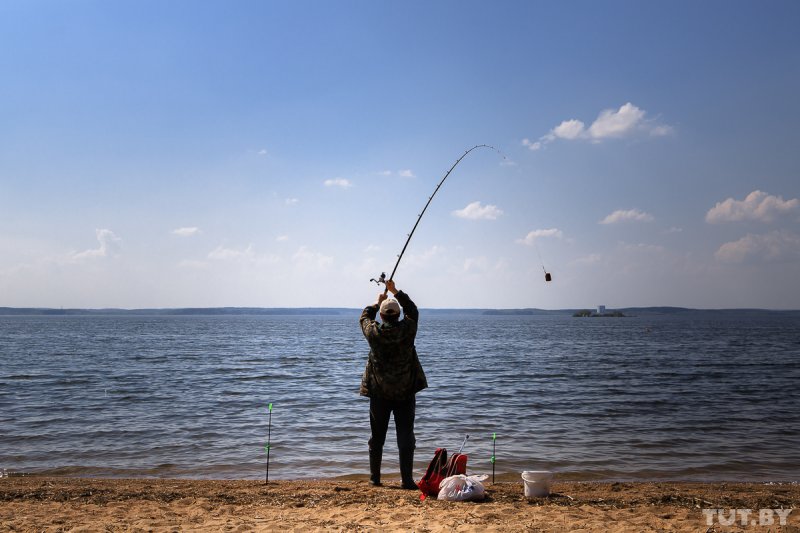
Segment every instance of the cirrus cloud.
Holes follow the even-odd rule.
[[[706,213],[706,219],[707,223],[718,223],[753,220],[751,221],[770,222],[779,216],[796,211],[800,205],[800,199],[785,200],[780,196],[773,196],[759,190],[755,190],[747,195],[745,199],[741,201],[730,198],[718,203]]]
[[[494,205],[482,205],[480,201],[476,201],[469,204],[462,209],[453,211],[452,214],[457,217],[462,218],[476,220],[482,219],[485,220],[494,220],[503,214],[503,211]]]

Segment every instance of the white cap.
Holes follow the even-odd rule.
[[[380,308],[380,314],[389,316],[394,315],[399,315],[401,308],[397,300],[393,299],[386,299],[381,303]]]

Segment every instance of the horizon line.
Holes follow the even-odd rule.
[[[296,310],[300,311],[317,310],[361,310],[365,307],[301,306],[294,307],[288,306],[198,306],[166,307],[53,307],[31,306],[0,306],[0,311],[90,311],[94,312],[111,311],[127,312],[146,311],[180,311],[195,310],[199,311],[222,310]],[[800,311],[800,308],[771,308],[749,307],[691,307],[668,305],[627,306],[611,307],[606,306],[606,310],[652,310],[657,309],[683,311],[750,311],[785,312]],[[597,309],[598,306],[586,306],[582,307],[549,308],[527,307],[419,307],[431,311],[527,311],[560,312]]]

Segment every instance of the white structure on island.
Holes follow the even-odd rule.
[[[602,315],[606,313],[606,306],[604,305],[598,305],[597,308],[597,313],[598,315]]]

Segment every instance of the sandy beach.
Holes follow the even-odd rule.
[[[796,484],[717,483],[644,483],[556,482],[549,498],[525,499],[522,483],[487,483],[488,498],[483,502],[447,502],[430,499],[420,501],[419,492],[400,490],[399,482],[389,480],[384,487],[372,487],[364,480],[270,481],[224,481],[208,480],[55,478],[31,476],[0,479],[0,531],[303,531],[326,530],[349,531],[600,531],[623,532],[664,531],[708,532],[739,531],[800,532],[800,512],[789,513],[785,526],[780,524],[778,514],[772,514],[773,524],[759,523],[759,509],[788,509],[800,506],[800,486]],[[743,525],[741,511],[735,515],[735,524],[723,524],[738,509],[753,509]],[[722,509],[722,523],[719,515],[702,509]]]

